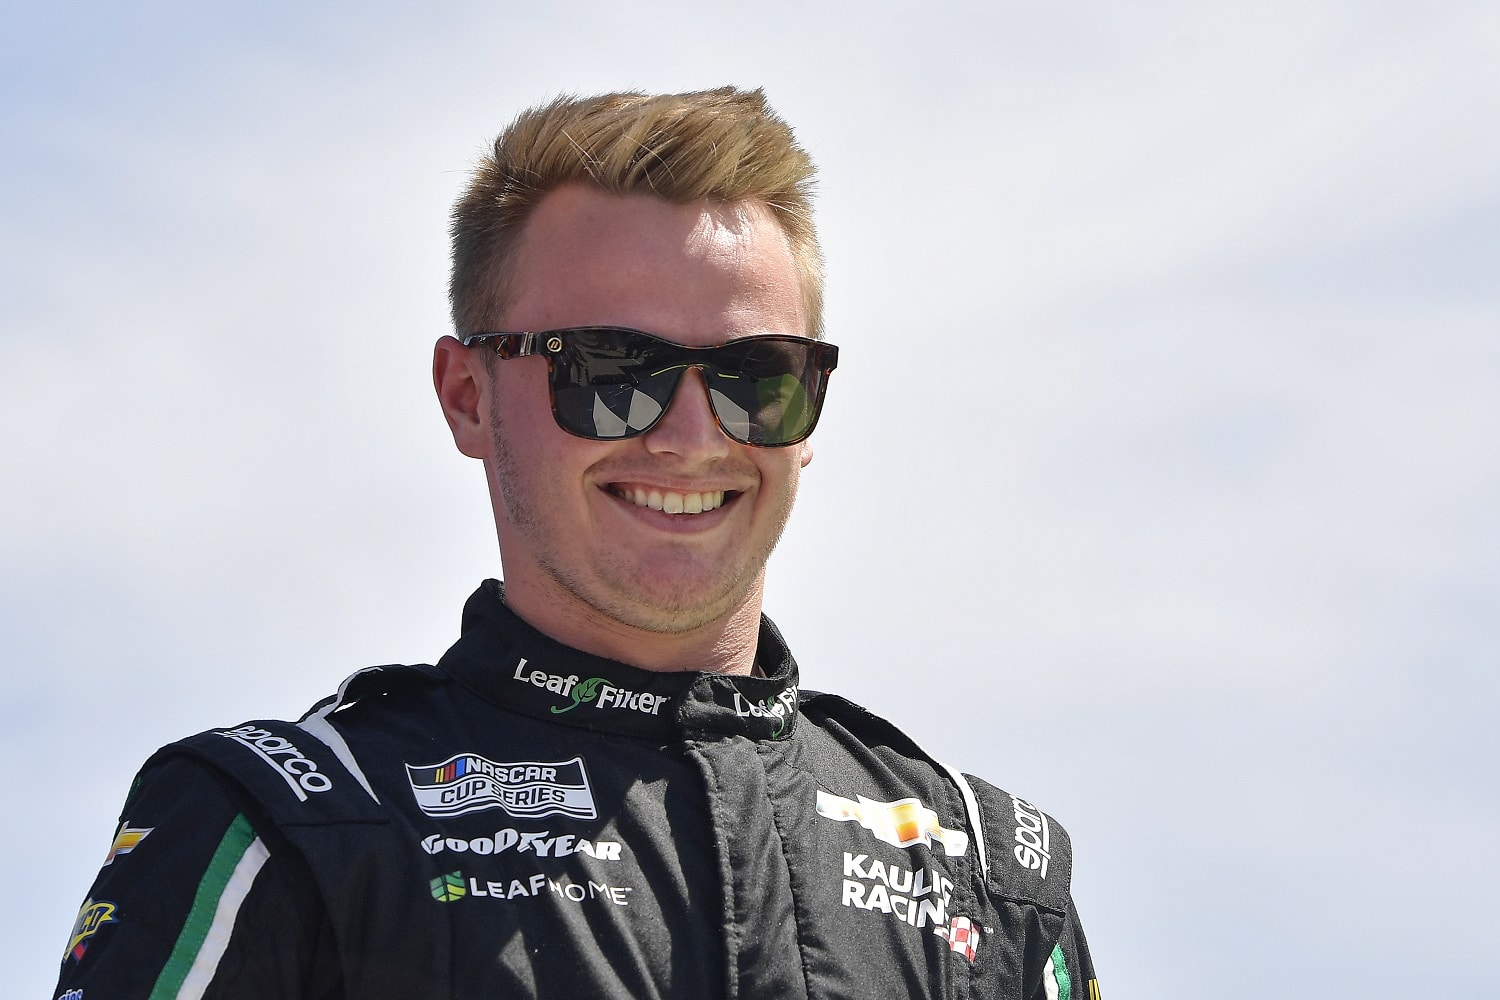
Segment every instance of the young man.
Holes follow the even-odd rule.
[[[435,347],[434,385],[459,451],[484,463],[506,579],[484,583],[464,608],[462,637],[436,665],[362,670],[296,724],[268,721],[204,733],[159,751],[131,789],[114,843],[70,938],[59,989],[90,997],[743,997],[963,996],[1025,998],[1097,996],[1097,986],[1069,894],[1070,852],[1064,831],[1032,804],[937,764],[895,728],[838,697],[798,693],[798,667],[761,608],[765,563],[788,517],[838,350],[821,339],[821,266],[808,204],[812,164],[756,91],[562,100],[522,115],[500,138],[453,213],[455,333]]]

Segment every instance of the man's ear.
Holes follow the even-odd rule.
[[[800,459],[800,467],[805,469],[811,461],[813,456],[813,449],[810,437],[801,442],[798,446],[801,450]]]
[[[488,384],[488,376],[479,354],[450,336],[438,339],[434,349],[433,376],[435,390],[459,451],[470,458],[486,458],[489,452],[490,438],[483,388]]]

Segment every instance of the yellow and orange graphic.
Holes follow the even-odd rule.
[[[110,866],[117,856],[130,853],[154,828],[133,828],[123,822],[113,842],[103,865]]]
[[[64,961],[69,957],[77,961],[81,961],[87,949],[90,939],[106,924],[117,922],[115,915],[116,906],[113,902],[96,901],[90,898],[85,900],[75,921]]]
[[[855,822],[872,833],[878,841],[905,848],[918,843],[931,844],[936,840],[948,856],[962,856],[967,852],[969,836],[963,831],[946,829],[941,826],[937,814],[915,797],[888,802],[875,801],[859,795],[855,801],[819,790],[816,799],[816,811],[820,816],[840,822]]]

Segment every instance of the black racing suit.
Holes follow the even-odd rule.
[[[148,998],[616,998],[979,997],[1095,999],[1099,989],[1069,895],[1070,849],[1063,828],[1028,802],[938,764],[893,726],[839,697],[797,692],[797,667],[769,619],[761,623],[756,676],[648,672],[570,649],[537,632],[505,608],[499,584],[490,580],[466,604],[462,637],[437,665],[362,670],[297,723],[263,721],[206,732],[162,749],[147,762],[129,796],[108,858],[82,907],[64,958],[58,995],[100,1000]]]

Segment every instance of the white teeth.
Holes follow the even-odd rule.
[[[683,493],[635,488],[619,490],[618,495],[637,506],[647,507],[670,514],[694,514],[711,511],[723,505],[725,491],[713,491],[698,493]]]

